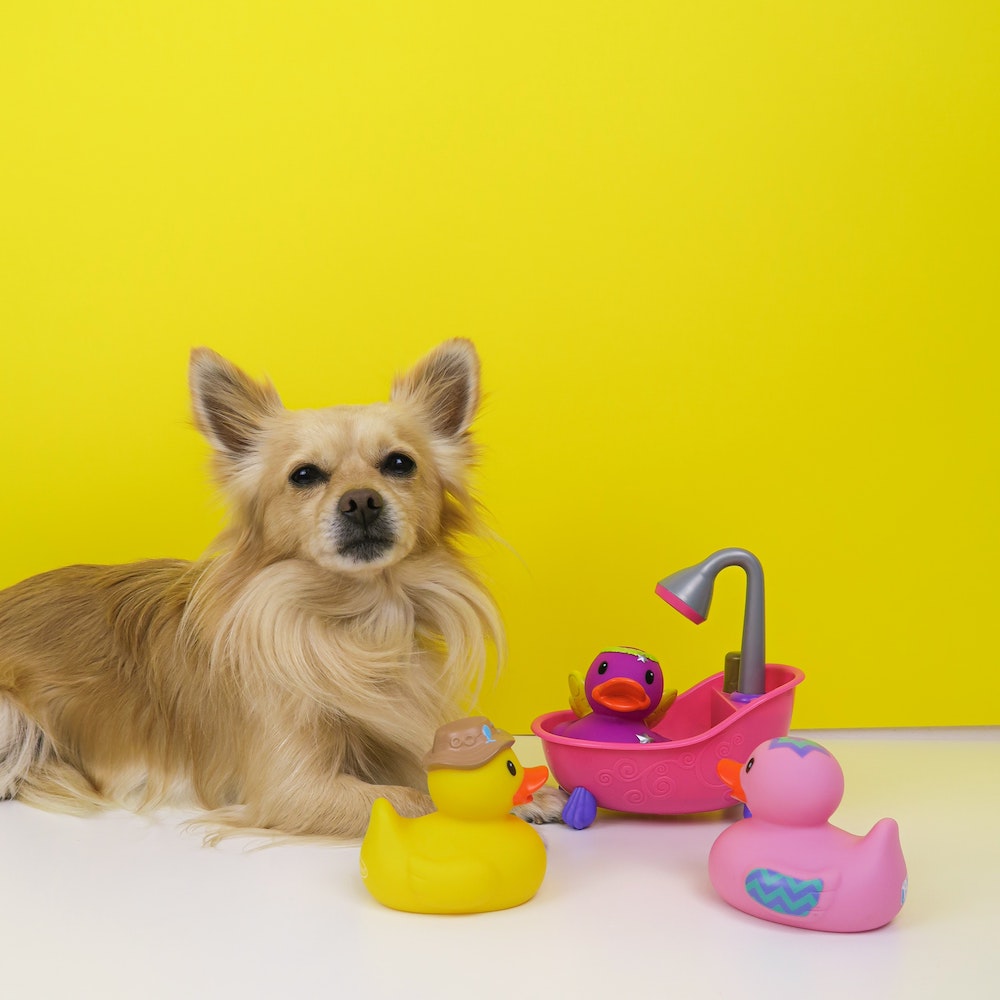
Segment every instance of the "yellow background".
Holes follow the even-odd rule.
[[[793,725],[816,727],[999,723],[997,457],[1000,7],[984,2],[513,2],[42,2],[5,5],[0,51],[1,584],[65,562],[198,555],[221,523],[204,477],[206,448],[187,422],[186,361],[191,344],[212,344],[256,375],[268,373],[293,407],[384,398],[391,375],[447,336],[471,335],[481,350],[488,401],[478,425],[485,452],[478,486],[504,544],[484,555],[510,629],[511,662],[486,704],[497,723],[523,732],[534,715],[566,705],[566,674],[611,644],[648,646],[681,689],[721,668],[723,653],[738,646],[744,581],[738,569],[721,576],[711,619],[697,630],[653,595],[656,580],[726,544],[749,547],[762,559],[767,583],[768,658],[804,669]]]

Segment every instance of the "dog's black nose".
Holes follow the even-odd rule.
[[[342,496],[339,502],[339,511],[342,516],[360,528],[368,528],[380,515],[383,508],[383,499],[377,491],[365,489],[349,491]]]

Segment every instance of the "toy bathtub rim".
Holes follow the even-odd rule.
[[[765,667],[765,680],[770,681],[772,677],[787,672],[787,676],[752,700],[742,704],[713,726],[690,737],[669,739],[665,742],[644,744],[627,744],[581,739],[559,735],[551,730],[552,725],[577,718],[571,709],[558,710],[537,716],[531,723],[532,732],[544,742],[581,749],[620,751],[625,748],[631,753],[664,755],[685,750],[710,741],[732,727],[756,709],[790,693],[804,680],[806,674],[800,669],[789,665],[768,663]],[[694,697],[702,688],[715,686],[720,689],[724,674],[720,672],[706,678],[679,694],[674,704],[654,731],[661,731],[667,728],[671,711],[683,704],[682,700]]]

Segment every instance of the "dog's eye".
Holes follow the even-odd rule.
[[[300,487],[306,487],[314,485],[321,482],[325,482],[328,478],[326,474],[316,466],[310,464],[306,464],[299,467],[294,470],[289,477],[289,481],[295,486]]]
[[[385,475],[400,477],[409,477],[416,471],[416,462],[409,456],[399,452],[392,452],[382,462],[380,466],[380,471]]]

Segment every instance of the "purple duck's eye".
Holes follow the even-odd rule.
[[[608,664],[605,660],[598,666],[598,673],[602,675],[606,673],[608,669]]]
[[[647,670],[645,674],[645,680],[648,685],[653,685],[655,678],[655,673],[651,670]]]

